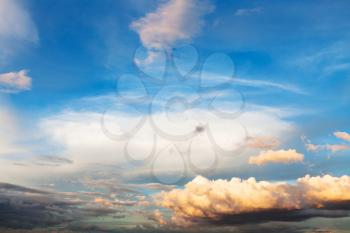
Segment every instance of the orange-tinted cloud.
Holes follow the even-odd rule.
[[[249,162],[250,164],[261,165],[267,164],[270,163],[281,163],[285,164],[292,163],[303,162],[304,158],[304,155],[299,153],[295,150],[294,149],[290,149],[288,150],[280,150],[276,151],[270,150],[262,152],[259,155],[250,157]]]
[[[268,136],[260,136],[256,137],[250,137],[247,142],[247,146],[251,148],[262,149],[272,149],[277,147],[280,145],[280,141],[276,138]]]
[[[161,193],[158,197],[160,206],[170,209],[173,213],[172,220],[175,224],[182,225],[187,225],[202,219],[213,221],[219,221],[225,216],[234,216],[237,218],[242,215],[247,214],[265,213],[269,211],[285,211],[290,212],[314,208],[323,208],[332,203],[338,203],[350,201],[350,176],[334,177],[329,175],[313,177],[306,176],[297,180],[293,183],[277,182],[257,181],[253,178],[242,180],[238,178],[233,178],[230,180],[209,180],[203,177],[199,176],[192,181],[185,185],[185,189],[175,189],[171,191]]]
[[[350,142],[350,134],[349,134],[345,132],[334,132],[334,136],[335,136],[340,139]]]

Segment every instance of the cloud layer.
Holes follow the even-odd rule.
[[[230,180],[224,180],[220,179],[211,181],[203,177],[199,176],[192,181],[185,185],[185,189],[175,189],[169,192],[164,192],[158,196],[159,205],[169,209],[173,212],[172,221],[176,224],[183,225],[206,221],[213,222],[219,222],[229,218],[234,218],[242,220],[256,217],[255,221],[259,220],[257,215],[262,212],[263,221],[274,220],[287,220],[303,218],[313,216],[317,216],[325,214],[327,212],[317,212],[317,209],[329,209],[341,204],[343,209],[349,207],[350,197],[350,176],[334,177],[329,175],[313,177],[307,176],[300,178],[294,183],[287,183],[281,182],[275,183],[264,181],[257,181],[253,178],[242,180],[238,178],[233,178]],[[281,218],[281,212],[285,212],[282,216],[286,219]],[[290,217],[287,213],[293,213]]]

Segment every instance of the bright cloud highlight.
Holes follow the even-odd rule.
[[[229,216],[236,216],[237,219],[241,214],[255,213],[280,210],[281,211],[291,211],[312,208],[324,208],[331,203],[340,203],[350,201],[350,176],[334,177],[329,175],[313,177],[307,176],[297,179],[295,183],[256,181],[255,177],[244,180],[237,178],[233,178],[230,180],[209,180],[203,177],[199,176],[192,181],[186,184],[184,189],[175,189],[171,191],[161,193],[158,197],[160,206],[170,209],[173,213],[172,220],[175,224],[184,225],[193,223],[201,220],[208,221],[219,221],[223,218]]]

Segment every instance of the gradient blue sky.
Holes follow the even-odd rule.
[[[124,1],[107,0],[91,1],[72,0],[54,1],[37,0],[27,1],[0,0],[0,138],[0,173],[4,182],[35,186],[50,185],[61,191],[81,191],[87,189],[87,179],[115,178],[120,184],[145,184],[161,182],[167,185],[181,185],[199,175],[215,178],[254,177],[258,180],[292,181],[307,174],[314,175],[330,174],[336,176],[349,175],[350,120],[350,23],[350,2],[325,0],[315,1],[205,1],[196,7],[184,9],[183,16],[161,24],[167,17],[151,19],[152,12],[157,15],[169,1],[140,0]],[[100,124],[107,116],[108,130],[116,130],[115,120],[120,128],[128,128],[142,118],[147,118],[142,133],[129,142],[135,161],[151,152],[157,136],[156,152],[157,158],[152,162],[134,164],[124,157],[124,146],[127,141],[110,139]],[[214,166],[214,157],[203,153],[202,144],[210,144],[209,149],[222,146],[232,153],[228,156],[218,157],[218,163],[214,170],[197,170],[173,156],[171,149],[163,155],[161,151],[169,146],[175,146],[181,153],[193,144],[193,163],[199,166]],[[304,156],[303,161],[253,165],[248,159],[268,151],[294,150]],[[207,138],[200,138],[198,142],[168,138],[159,131],[193,131],[197,125],[208,127],[215,144]],[[184,98],[193,107],[189,113],[196,121],[181,124]],[[214,116],[208,108],[214,101],[217,109],[229,113],[231,117]],[[167,119],[175,118],[178,125],[170,125],[161,118],[165,110]],[[167,101],[174,97],[182,97],[181,101],[169,107]],[[245,150],[238,153],[238,148],[246,138],[252,142],[244,145]],[[189,166],[184,179],[177,179],[184,167]],[[144,27],[148,36],[154,32],[156,37],[141,38]],[[140,192],[147,196],[153,194],[154,190],[145,189]],[[148,118],[155,121],[157,131],[148,124]],[[202,88],[201,81],[209,85],[220,84],[211,88]],[[163,70],[167,71],[163,81],[158,79]],[[268,146],[254,145],[257,139]],[[181,76],[181,70],[188,71],[193,67],[191,72]],[[164,68],[166,60],[175,61]],[[154,55],[154,60],[146,60]]]

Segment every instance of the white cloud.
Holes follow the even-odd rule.
[[[220,148],[226,151],[232,151],[229,156],[221,156],[217,168],[218,172],[224,171],[229,163],[234,162],[238,166],[247,166],[246,155],[234,152],[245,146],[244,142],[247,136],[254,138],[268,131],[271,138],[285,138],[284,135],[292,135],[296,126],[283,118],[290,115],[290,110],[254,107],[250,106],[239,119],[222,119],[209,111],[194,109],[184,112],[172,112],[165,114],[157,112],[152,115],[135,114],[127,109],[112,109],[105,114],[106,129],[115,134],[131,129],[143,117],[148,117],[146,122],[129,142],[127,148],[132,159],[139,161],[146,158],[152,151],[154,143],[154,135],[158,133],[148,119],[152,117],[156,125],[164,131],[175,134],[181,134],[185,132],[195,133],[197,125],[203,125],[204,129],[191,140],[183,142],[163,138],[158,135],[156,145],[156,162],[153,170],[148,166],[138,166],[133,169],[123,169],[123,176],[131,178],[143,176],[150,176],[153,171],[157,177],[162,178],[164,174],[180,174],[183,170],[183,160],[179,157],[172,156],[171,150],[162,150],[172,144],[176,145],[182,153],[187,153],[188,146],[191,145],[191,159],[194,166],[201,169],[211,167],[215,159],[215,153],[210,153]],[[85,98],[81,101],[75,101],[70,110],[66,110],[49,115],[39,120],[36,134],[40,139],[40,146],[36,143],[33,147],[32,155],[37,156],[36,150],[45,155],[59,155],[72,161],[71,163],[56,167],[42,167],[38,170],[36,166],[28,162],[26,167],[13,166],[14,161],[8,161],[5,169],[1,168],[1,175],[14,179],[27,179],[36,180],[41,178],[44,174],[49,180],[50,174],[61,175],[88,171],[92,165],[110,166],[110,165],[126,167],[133,164],[125,157],[125,144],[128,140],[113,140],[104,133],[101,126],[102,113],[112,101],[109,97]],[[248,135],[246,136],[243,125],[247,126]],[[213,138],[208,138],[209,133]],[[191,119],[186,121],[181,119]]]
[[[334,134],[337,138],[350,142],[350,134],[349,134],[345,132],[334,132]]]
[[[27,75],[27,71],[26,70],[22,70],[18,72],[12,72],[0,74],[0,91],[10,93],[22,91],[29,90],[31,89],[32,78]]]
[[[220,217],[238,215],[244,213],[257,213],[272,210],[282,210],[287,211],[311,208],[321,208],[330,203],[339,203],[345,201],[350,201],[350,176],[334,177],[329,175],[313,177],[306,176],[295,181],[295,183],[257,181],[253,178],[242,180],[238,178],[233,178],[230,180],[209,180],[203,177],[199,176],[192,181],[186,184],[184,189],[177,189],[167,192],[162,192],[157,198],[159,205],[169,209],[173,212],[172,220],[175,224],[182,225],[190,224],[198,220],[203,219],[220,220]]]
[[[166,173],[178,174],[182,172],[183,164],[181,157],[171,156],[171,150],[162,150],[173,143],[177,146],[182,153],[186,153],[188,146],[191,145],[191,160],[195,166],[204,169],[211,166],[215,157],[214,151],[218,148],[229,151],[245,146],[244,141],[247,135],[244,134],[244,129],[237,119],[220,119],[208,111],[196,109],[183,114],[175,112],[169,114],[155,113],[151,116],[157,127],[167,132],[177,135],[188,132],[193,133],[198,125],[208,125],[203,131],[192,139],[180,143],[176,140],[166,139],[159,136],[148,119],[135,135],[129,142],[127,149],[133,159],[138,160],[144,159],[152,152],[155,134],[157,135],[156,150],[157,159],[155,163],[154,172],[161,177]],[[101,127],[101,113],[86,111],[65,111],[41,120],[41,130],[45,132],[46,138],[51,139],[54,144],[58,145],[64,150],[60,153],[67,155],[72,160],[77,169],[84,169],[84,165],[97,163],[102,164],[112,164],[119,165],[128,163],[125,157],[124,145],[126,141],[120,140],[112,140],[105,135]],[[254,137],[268,131],[270,136],[278,138],[285,134],[294,130],[294,126],[289,122],[277,117],[274,112],[255,109],[247,111],[241,117],[239,121],[248,126],[249,136]],[[131,128],[138,122],[140,116],[116,111],[105,114],[106,127],[109,131],[115,134]],[[137,176],[150,174],[151,171],[141,167],[139,168],[125,171],[125,175]],[[241,163],[245,165],[246,161],[236,161],[236,155],[233,151],[230,159],[235,160],[235,164]],[[209,132],[215,143],[215,146],[208,136]],[[228,163],[223,163],[216,168],[218,169]],[[178,119],[192,119],[187,121]]]
[[[292,163],[303,162],[304,158],[304,155],[299,153],[295,150],[294,149],[290,149],[288,150],[280,150],[276,151],[270,150],[262,152],[259,155],[250,157],[249,162],[250,164],[261,165],[267,164],[270,163],[281,163],[285,164]]]
[[[212,7],[207,2],[195,0],[169,0],[169,1],[159,6],[155,12],[148,13],[145,17],[133,22],[131,26],[134,30],[138,32],[141,41],[144,46],[149,49],[168,49],[174,46],[178,42],[191,40],[194,36],[198,34],[203,24],[202,16],[211,11]]]

